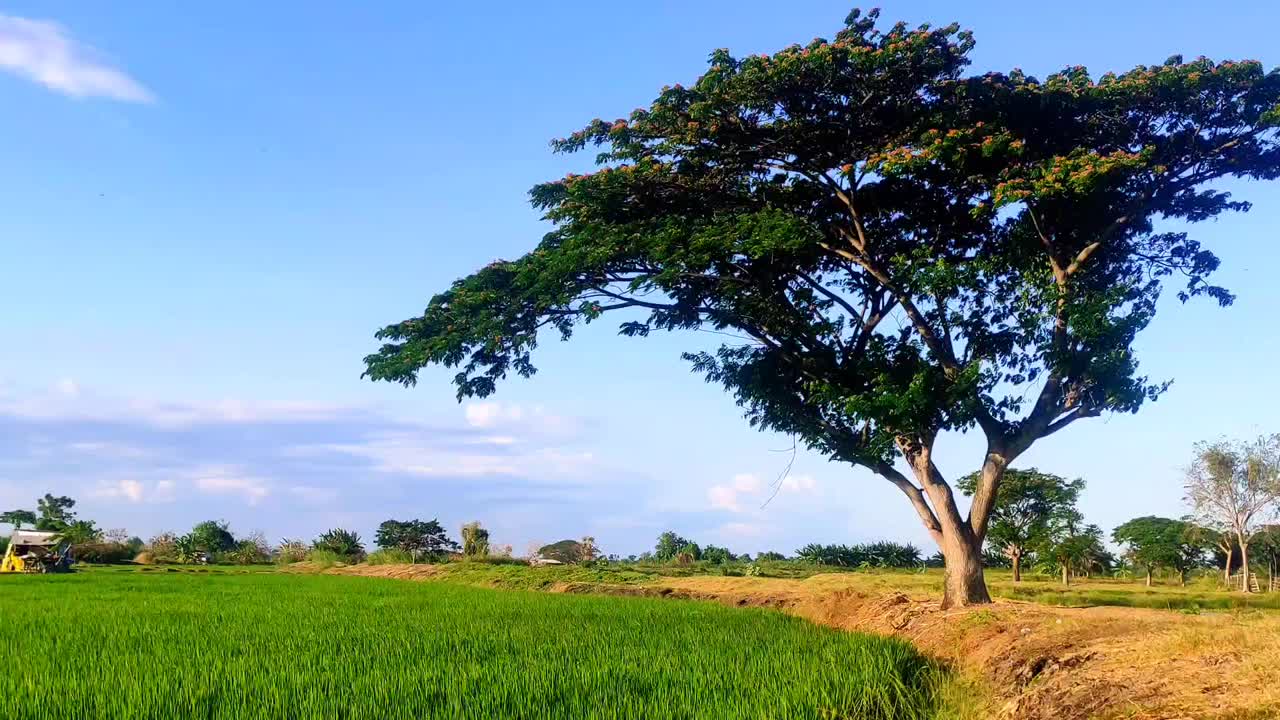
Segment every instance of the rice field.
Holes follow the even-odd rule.
[[[0,576],[0,643],[6,666],[0,677],[0,718],[536,718],[541,719],[674,718],[937,718],[944,675],[904,642],[825,629],[779,613],[684,601],[549,594],[367,578],[276,574],[89,572],[65,576]]]

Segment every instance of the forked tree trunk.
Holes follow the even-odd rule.
[[[1021,582],[1021,553],[1015,551],[1009,555],[1012,563],[1013,581],[1016,582]]]
[[[1068,565],[1064,564],[1061,567],[1061,575],[1062,583],[1065,587],[1070,585],[1070,578],[1069,569]]]
[[[975,494],[968,520],[961,516],[950,486],[930,459],[929,443],[919,443],[907,438],[898,438],[898,446],[921,485],[917,486],[889,463],[879,463],[873,469],[891,482],[907,496],[944,556],[945,566],[943,609],[991,603],[991,599],[986,586],[983,570],[982,544],[994,494],[1007,462],[1001,455],[990,452],[983,468],[983,482]]]
[[[943,609],[990,603],[991,599],[985,581],[980,547],[954,536],[944,536],[941,547],[945,561],[944,592]]]

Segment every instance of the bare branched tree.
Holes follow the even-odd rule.
[[[1200,522],[1225,534],[1233,535],[1241,551],[1242,591],[1249,592],[1248,544],[1252,536],[1266,519],[1274,516],[1280,499],[1280,434],[1260,437],[1249,443],[1224,441],[1197,444],[1196,457],[1186,474],[1186,498]]]

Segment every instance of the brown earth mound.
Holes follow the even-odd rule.
[[[818,623],[843,629],[895,635],[983,681],[997,696],[999,717],[1032,720],[1084,720],[1090,718],[1176,719],[1185,718],[1257,719],[1280,717],[1280,615],[1259,611],[1188,615],[1170,611],[1112,607],[1064,608],[1002,600],[984,608],[942,611],[937,597],[863,588],[858,575],[822,575],[803,580],[695,577],[662,579],[661,584],[675,592],[737,605],[776,607]]]

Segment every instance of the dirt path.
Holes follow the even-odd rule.
[[[634,586],[570,583],[553,586],[552,591],[657,596],[710,600],[738,606],[771,607],[835,628],[899,636],[984,683],[997,697],[994,710],[999,717],[1032,720],[1083,720],[1096,718],[1257,720],[1280,717],[1280,614],[1258,611],[1189,615],[1172,611],[1106,607],[1074,609],[1003,600],[980,610],[941,611],[936,596],[898,592],[860,574],[829,574],[798,580],[733,577],[656,578],[654,583]],[[438,570],[420,566],[354,566],[328,572],[420,580],[436,577]]]

